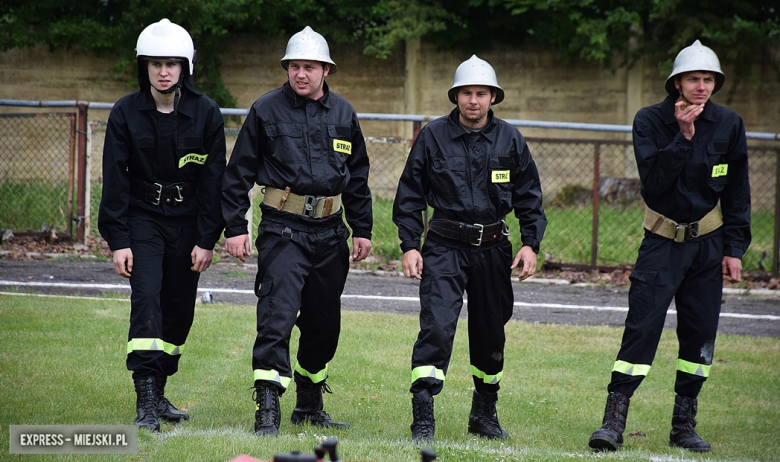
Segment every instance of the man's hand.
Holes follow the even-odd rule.
[[[251,255],[251,245],[247,234],[227,238],[225,241],[225,250],[232,256],[239,259],[240,261],[245,262],[245,256]]]
[[[423,260],[419,251],[417,250],[409,250],[404,253],[402,260],[402,267],[405,278],[415,278],[421,281],[421,274],[423,270]]]
[[[353,237],[352,257],[353,261],[360,261],[364,259],[369,255],[372,245],[370,240],[365,238]]]
[[[675,104],[675,117],[677,120],[681,132],[686,139],[691,140],[695,132],[694,122],[704,110],[704,104],[698,105],[691,104],[681,96]]]
[[[728,281],[734,283],[741,281],[741,259],[733,257],[728,256],[724,256],[722,263],[722,274],[725,275]]]
[[[522,281],[533,275],[535,273],[537,264],[537,257],[530,246],[523,246],[517,254],[512,263],[511,269],[515,269],[521,261],[522,263],[522,271],[518,276],[518,280]]]
[[[212,262],[213,250],[208,250],[200,248],[196,245],[193,249],[191,253],[192,264],[191,271],[200,273],[204,271],[209,267]]]
[[[130,278],[133,267],[133,254],[131,248],[124,248],[113,251],[113,262],[116,273],[121,276],[126,278]]]

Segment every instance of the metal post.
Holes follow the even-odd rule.
[[[66,228],[68,236],[73,237],[72,221],[74,206],[74,200],[75,168],[76,139],[77,122],[75,114],[70,114],[70,138],[69,136],[70,145],[68,163],[68,179],[67,202]]]
[[[77,173],[76,171],[77,179],[76,185],[77,191],[77,215],[73,218],[77,221],[76,240],[82,243],[86,243],[85,228],[84,224],[85,210],[86,180],[86,143],[87,103],[79,103],[78,108],[78,128],[77,132],[78,144]]]
[[[600,169],[600,158],[601,144],[597,142],[594,145],[594,170],[593,189],[592,193],[593,199],[592,235],[591,250],[591,266],[595,268],[597,266],[598,246],[599,207]]]
[[[776,187],[775,202],[774,225],[773,253],[772,276],[777,277],[780,273],[780,147],[776,147],[776,172],[775,181]]]

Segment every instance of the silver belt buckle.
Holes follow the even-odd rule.
[[[161,196],[161,192],[163,187],[162,185],[158,183],[155,183],[152,185],[157,186],[157,196],[154,202],[150,202],[154,205],[158,205],[160,204]]]
[[[175,202],[180,203],[181,201],[182,203],[184,199],[182,195],[182,190],[183,188],[177,185],[174,185],[176,189],[178,197],[174,198]]]
[[[304,196],[304,207],[302,213],[303,216],[313,218],[318,218],[316,215],[316,210],[319,202],[326,199],[324,196]]]
[[[475,228],[479,227],[479,235],[478,242],[475,244],[471,244],[475,246],[480,246],[482,242],[484,229],[484,225],[475,223],[475,224],[471,225]]]

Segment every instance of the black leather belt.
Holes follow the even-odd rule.
[[[443,237],[478,246],[485,242],[497,240],[509,235],[508,229],[504,220],[491,224],[486,225],[480,224],[470,224],[443,219],[431,219],[429,226],[429,230]]]
[[[131,177],[131,183],[130,194],[134,197],[154,205],[158,205],[162,203],[175,205],[188,199],[188,192],[189,188],[187,183],[178,183],[165,186],[158,183],[148,183]]]

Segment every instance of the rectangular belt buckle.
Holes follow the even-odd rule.
[[[678,224],[675,229],[674,241],[678,243],[682,243],[688,240],[688,234],[689,226],[686,224]]]
[[[316,218],[316,210],[319,202],[326,199],[324,196],[304,196],[304,208],[302,212],[303,216],[312,218]]]
[[[479,228],[479,235],[478,242],[475,244],[471,244],[475,246],[480,246],[482,242],[484,229],[484,225],[475,223],[471,226],[474,228]]]
[[[152,205],[158,205],[160,204],[161,196],[161,192],[163,187],[162,185],[158,183],[155,183],[152,185],[157,186],[157,196],[155,201],[150,203],[154,204]]]

